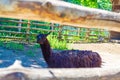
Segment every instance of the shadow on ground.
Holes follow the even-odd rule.
[[[3,47],[0,47],[0,68],[3,68],[11,66],[16,60],[18,60],[22,61],[22,66],[26,67],[41,68],[46,68],[47,66],[46,62],[45,62],[41,53],[41,51],[38,47],[38,49],[35,49],[31,46],[26,46],[25,45],[24,50],[19,50],[7,49]]]

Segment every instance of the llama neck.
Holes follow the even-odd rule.
[[[47,63],[49,60],[50,56],[52,52],[52,50],[50,46],[49,41],[46,39],[43,44],[40,44],[43,55],[43,56]]]

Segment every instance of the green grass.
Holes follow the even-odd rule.
[[[6,42],[6,43],[2,41],[0,41],[0,46],[3,47],[7,48],[8,49],[20,50],[24,50],[24,45],[19,43],[11,42]]]
[[[68,49],[67,46],[67,41],[66,40],[60,41],[58,40],[56,36],[50,35],[47,37],[49,41],[52,48],[55,49],[63,50]],[[11,41],[6,42],[2,41],[0,41],[0,46],[3,47],[7,48],[8,49],[20,50],[24,50],[24,45],[20,43],[16,43]],[[33,47],[35,49],[39,48],[40,47],[39,44],[34,44]],[[34,54],[30,53],[34,51],[28,51],[28,54],[32,55]]]
[[[12,49],[19,50],[24,50],[24,46],[22,44],[13,42],[10,42],[6,43],[5,47],[8,49]]]
[[[4,42],[2,41],[0,41],[0,46],[3,47],[4,47]]]
[[[68,49],[67,46],[67,41],[66,40],[60,41],[57,39],[57,37],[50,35],[47,37],[49,41],[52,48],[55,49],[63,50]]]

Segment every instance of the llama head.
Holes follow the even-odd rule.
[[[45,42],[46,38],[50,33],[46,34],[41,34],[37,35],[37,43],[42,44]]]
[[[37,37],[37,43],[42,44],[46,41],[47,38],[46,38],[51,32],[51,31],[49,33],[45,34],[38,34]],[[52,23],[51,25],[50,27],[50,31],[51,29],[53,28],[51,26],[54,26],[53,25]]]

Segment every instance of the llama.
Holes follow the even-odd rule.
[[[49,68],[88,68],[97,67],[101,67],[101,61],[102,63],[100,55],[96,52],[89,51],[85,50],[65,50],[60,52],[56,52],[56,53],[52,51],[51,47],[50,46],[49,42],[46,37],[49,35],[47,34],[51,34],[50,33],[46,34],[41,34],[37,35],[37,43],[39,43],[40,44],[43,56],[48,65]]]

